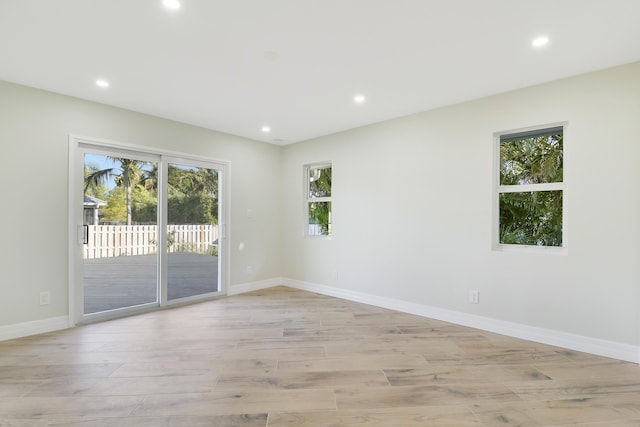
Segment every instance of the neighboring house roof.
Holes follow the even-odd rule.
[[[85,194],[84,197],[84,206],[87,207],[97,207],[106,206],[109,204],[105,201],[91,196],[89,196]]]

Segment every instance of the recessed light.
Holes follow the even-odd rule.
[[[108,88],[110,85],[111,84],[107,81],[103,79],[99,79],[94,83],[99,87],[104,88]]]
[[[549,38],[545,36],[535,38],[532,42],[532,46],[537,47],[541,47],[549,43]]]
[[[269,133],[271,130],[272,129],[268,126],[263,126],[261,129],[263,133]]]
[[[356,95],[354,98],[354,102],[359,103],[359,104],[364,103],[366,99],[364,95]]]
[[[163,4],[166,8],[174,10],[181,8],[179,7],[181,6],[179,1],[177,0],[163,0]]]

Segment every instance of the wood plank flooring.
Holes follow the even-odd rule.
[[[640,426],[640,368],[633,364],[520,340],[388,310],[283,287],[276,288],[22,339],[0,342],[0,426],[80,426],[85,427],[172,426],[273,426],[452,426],[582,426],[619,427]]]

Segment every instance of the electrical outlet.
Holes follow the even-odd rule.
[[[246,273],[248,274],[252,274],[253,271],[252,266],[247,266],[246,269]]]
[[[479,291],[477,290],[471,290],[469,293],[469,302],[472,304],[479,304]]]
[[[41,292],[39,296],[39,301],[40,305],[49,305],[51,302],[51,296],[50,292],[46,291],[47,292]]]

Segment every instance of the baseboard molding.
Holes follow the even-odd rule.
[[[541,328],[474,315],[406,301],[383,297],[322,285],[286,278],[282,278],[279,283],[294,288],[362,303],[412,314],[513,337],[573,350],[635,363],[640,363],[640,347],[626,344]]]
[[[227,295],[234,295],[284,285],[294,288],[399,311],[501,334],[518,338],[630,362],[640,363],[640,347],[636,346],[531,326],[484,317],[396,299],[384,297],[286,278],[275,278],[230,286]],[[68,315],[10,325],[0,326],[0,341],[18,338],[65,329],[71,327]]]
[[[46,333],[69,328],[70,326],[68,316],[61,316],[56,317],[10,325],[0,326],[0,341],[19,338],[39,334]]]
[[[245,283],[236,285],[230,285],[227,292],[227,295],[235,295],[248,292],[264,289],[277,286],[282,285],[284,278],[274,278],[260,281],[252,282]]]

